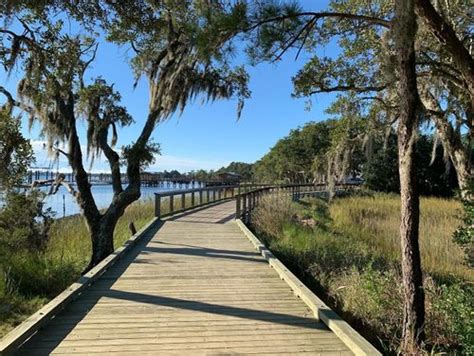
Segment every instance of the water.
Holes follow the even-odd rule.
[[[55,195],[47,196],[45,200],[45,208],[50,208],[56,212],[55,218],[72,215],[80,213],[79,207],[74,198],[65,188],[61,186]],[[92,190],[98,209],[107,208],[111,202],[113,197],[112,185],[93,185]],[[191,184],[189,187],[184,184],[178,187],[173,185],[154,187],[141,187],[141,200],[154,198],[154,193],[162,191],[167,191],[192,188]],[[202,184],[195,184],[193,188],[198,188]]]

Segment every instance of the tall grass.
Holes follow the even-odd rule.
[[[370,197],[352,197],[337,199],[328,207],[333,224],[333,228],[341,233],[366,242],[383,254],[397,260],[401,258],[399,231],[400,219],[400,198],[396,195],[385,195],[380,194]],[[420,241],[420,247],[424,271],[444,277],[454,276],[459,278],[473,280],[473,273],[464,262],[465,256],[461,248],[452,239],[453,233],[459,225],[462,206],[460,202],[451,199],[429,198],[421,198]]]
[[[403,310],[403,297],[398,236],[399,216],[399,195],[376,194],[370,197],[358,196],[338,198],[330,205],[320,199],[307,199],[295,204],[285,197],[269,196],[264,198],[252,217],[253,227],[256,232],[269,246],[271,250],[347,320],[386,354],[397,354],[400,341]],[[421,250],[425,274],[427,351],[474,352],[474,292],[472,286],[473,272],[464,263],[462,251],[452,241],[452,233],[459,223],[460,204],[456,201],[424,197],[421,202]]]
[[[53,224],[50,231],[50,238],[46,251],[42,253],[21,252],[9,259],[9,265],[0,265],[0,338],[15,326],[63,290],[80,276],[81,271],[87,266],[91,252],[91,242],[83,216],[77,215],[56,220]],[[138,201],[129,206],[118,222],[114,234],[114,243],[116,248],[123,244],[131,235],[128,225],[132,221],[138,230],[154,217],[154,203],[151,199]]]

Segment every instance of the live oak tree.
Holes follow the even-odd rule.
[[[235,35],[228,30],[232,21],[240,21],[242,8],[218,2],[186,1],[140,1],[106,2],[77,2],[75,7],[68,2],[44,2],[44,7],[26,1],[24,6],[8,8],[8,17],[0,31],[0,61],[8,72],[19,66],[23,77],[18,84],[18,98],[13,100],[18,109],[29,114],[31,123],[38,122],[51,150],[66,157],[74,173],[77,189],[69,187],[84,215],[92,239],[92,257],[86,271],[94,266],[113,251],[113,232],[118,220],[129,205],[140,197],[140,171],[152,161],[160,148],[149,139],[157,124],[171,117],[176,111],[183,110],[189,100],[200,97],[210,100],[238,96],[240,113],[244,99],[248,97],[247,76],[243,68],[232,68],[227,62],[228,49],[227,43]],[[130,62],[137,77],[146,76],[150,96],[147,116],[143,120],[142,128],[135,142],[125,146],[118,152],[114,146],[117,140],[118,128],[131,125],[134,120],[120,103],[120,94],[100,76],[88,82],[84,76],[97,54],[97,44],[90,33],[71,34],[64,30],[63,21],[52,21],[57,12],[71,16],[86,30],[93,31],[98,23],[108,39],[120,45],[129,45],[136,52]],[[79,120],[84,120],[87,126],[86,141],[87,155],[92,159],[103,153],[108,162],[112,176],[113,200],[104,211],[99,211],[88,180],[78,126]],[[122,168],[124,164],[128,183],[125,187],[122,182]]]

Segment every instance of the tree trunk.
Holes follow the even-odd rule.
[[[471,159],[470,154],[471,144],[470,140],[464,144],[460,131],[454,129],[447,116],[446,112],[443,111],[439,102],[426,90],[422,88],[420,91],[423,104],[429,115],[431,115],[437,131],[438,135],[442,142],[443,148],[448,155],[455,169],[460,192],[463,199],[472,199],[469,184],[471,176]],[[471,136],[471,126],[468,124],[468,136]],[[468,112],[468,122],[472,121]]]
[[[92,251],[91,260],[85,272],[89,270],[95,266],[105,258],[109,255],[114,252],[113,235],[115,228],[115,224],[111,221],[107,221],[106,219],[102,218],[100,222],[95,225],[90,227],[91,238],[92,244]]]
[[[472,193],[470,187],[471,175],[470,160],[465,150],[461,148],[462,149],[455,149],[451,157],[451,159],[455,168],[458,183],[461,194],[461,198],[464,200],[473,200]]]
[[[414,165],[414,149],[418,127],[418,110],[419,100],[416,81],[415,60],[415,51],[414,46],[416,31],[416,19],[414,11],[414,0],[395,0],[395,8],[394,33],[398,59],[399,63],[398,68],[399,75],[398,94],[400,102],[399,109],[398,144],[401,203],[401,218],[400,231],[402,255],[402,268],[404,292],[404,308],[402,349],[405,354],[415,354],[419,352],[424,339],[424,295],[419,245],[419,196],[416,185],[416,173]]]

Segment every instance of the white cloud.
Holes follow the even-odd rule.
[[[181,172],[187,172],[193,170],[204,169],[206,170],[217,169],[230,163],[226,161],[220,161],[182,157],[170,155],[158,155],[154,164],[147,168],[148,171],[152,171],[177,170]],[[48,152],[46,145],[46,141],[36,140],[31,141],[36,158],[35,169],[50,169],[62,172],[70,172],[71,170],[66,158],[60,154],[57,161],[54,161],[54,154],[51,156]],[[99,158],[94,161],[92,168],[92,172],[109,172],[108,163],[104,158]],[[86,169],[89,170],[90,166],[90,162],[85,162]],[[86,151],[86,146],[81,146],[84,156]]]
[[[229,162],[222,161],[206,160],[194,159],[185,157],[181,157],[170,155],[161,155],[156,158],[156,162],[147,169],[150,171],[177,170],[181,172],[185,172],[193,170],[203,169],[207,170],[212,169],[217,169],[221,167],[229,164]]]

